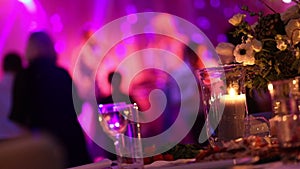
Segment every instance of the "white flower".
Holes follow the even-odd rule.
[[[282,51],[286,50],[287,46],[287,44],[282,40],[278,40],[276,41],[277,45],[276,47],[281,51]]]
[[[244,43],[237,45],[234,50],[234,54],[236,62],[241,63],[243,63],[243,65],[254,65],[255,62],[254,53],[251,43]]]
[[[222,63],[223,64],[229,64],[233,62],[234,60],[233,51],[235,47],[234,45],[230,43],[222,42],[223,43],[219,43],[216,48],[216,51],[219,56]]]
[[[256,52],[260,52],[262,49],[262,42],[257,40],[258,39],[254,39],[251,41],[252,49]]]
[[[287,35],[291,40],[291,41],[294,45],[300,42],[300,19],[293,19],[289,21],[285,28],[286,33]]]
[[[246,16],[245,14],[241,14],[239,13],[233,16],[233,17],[229,19],[229,23],[233,25],[234,26],[238,26],[243,20]]]
[[[291,19],[293,19],[300,18],[300,14],[299,7],[298,5],[294,5],[294,6],[289,7],[286,11],[280,14],[281,16],[281,20],[285,23],[289,21]]]
[[[282,35],[278,34],[275,38],[276,42],[277,46],[276,44],[277,50],[278,48],[281,52],[282,51],[286,50],[288,45],[287,45],[289,42],[289,40],[287,36],[286,35]]]

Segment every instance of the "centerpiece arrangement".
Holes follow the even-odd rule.
[[[265,15],[261,12],[252,12],[247,6],[243,6],[242,9],[243,13],[239,13],[233,16],[228,22],[236,28],[232,33],[234,37],[241,38],[241,43],[236,45],[227,42],[221,43],[216,47],[217,53],[221,56],[225,56],[228,58],[220,58],[226,61],[222,64],[239,63],[244,64],[246,71],[245,84],[248,89],[261,89],[266,90],[267,86],[270,81],[280,80],[298,76],[300,72],[300,1],[294,1],[296,4],[292,6],[282,13],[278,13],[268,6],[274,13]],[[256,23],[250,25],[247,21],[247,17],[257,17],[258,19]]]
[[[243,12],[235,15],[229,19],[229,23],[233,25],[235,29],[232,33],[233,37],[240,39],[240,43],[234,45],[230,43],[220,43],[216,49],[220,57],[223,64],[227,64],[240,63],[245,71],[245,86],[250,90],[250,95],[254,89],[259,92],[268,90],[271,96],[272,112],[272,117],[269,121],[269,126],[270,136],[278,142],[279,150],[275,150],[281,152],[281,158],[284,163],[293,162],[299,162],[299,151],[293,151],[299,149],[300,143],[300,137],[292,133],[298,133],[299,121],[300,121],[299,112],[299,104],[298,99],[300,94],[299,90],[300,78],[300,0],[292,0],[295,4],[282,13],[277,12],[261,0],[273,13],[267,14],[260,12],[254,12],[245,5],[241,8]],[[246,21],[249,16],[258,18],[254,24],[250,24]],[[235,70],[234,74],[241,74]]]

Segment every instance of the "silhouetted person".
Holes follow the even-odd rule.
[[[22,62],[21,57],[16,53],[12,52],[6,54],[3,59],[2,65],[3,75],[2,79],[0,83],[0,94],[1,92],[0,99],[0,138],[1,140],[6,139],[17,137],[24,133],[24,131],[17,125],[8,118],[12,103],[12,92],[13,84],[15,77],[18,72],[22,70]]]
[[[132,103],[133,100],[129,95],[125,94],[121,91],[122,75],[118,72],[110,72],[108,75],[108,81],[111,87],[111,95],[107,96],[108,97],[100,98],[100,100],[98,102],[102,104],[114,103],[119,102],[125,102],[128,104]]]
[[[56,63],[57,57],[52,40],[45,32],[35,32],[30,35],[27,45],[26,52],[26,57],[29,63],[29,66],[17,76],[15,81],[11,119],[28,128],[32,131],[37,131],[46,132],[54,136],[65,150],[66,154],[66,167],[78,166],[92,162],[88,153],[83,132],[77,118],[73,103],[72,94],[72,80],[67,71],[57,66]]]

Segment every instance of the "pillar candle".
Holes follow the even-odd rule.
[[[232,89],[230,89],[228,94],[222,96],[222,98],[224,102],[224,111],[221,120],[219,124],[218,130],[220,138],[220,139],[224,140],[228,140],[235,139],[241,137],[243,137],[244,133],[244,122],[246,111],[246,98],[245,94],[238,94]]]

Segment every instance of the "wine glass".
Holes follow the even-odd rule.
[[[134,168],[138,169],[143,168],[143,154],[141,140],[140,128],[140,124],[138,123],[139,119],[139,114],[138,107],[135,103],[133,104],[128,104],[121,102],[122,103],[104,104],[99,104],[99,121],[105,133],[106,133],[113,139],[116,151],[118,164],[118,168]]]
[[[124,133],[128,123],[127,119],[128,118],[121,113],[123,112],[120,112],[120,107],[122,106],[126,106],[126,103],[124,102],[117,102],[119,103],[105,104],[100,104],[99,107],[99,121],[105,133],[107,133],[113,140],[118,136],[116,135]]]

